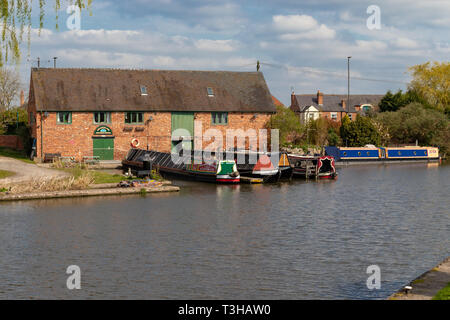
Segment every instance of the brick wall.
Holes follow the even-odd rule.
[[[24,147],[22,141],[20,137],[15,135],[0,135],[0,147],[4,147],[17,150],[24,150]]]
[[[213,125],[211,119],[211,113],[197,113],[195,121],[201,121],[202,125],[202,135],[209,129],[215,129],[221,132],[223,137],[223,145],[226,149],[226,134],[227,130],[243,130],[243,134],[251,132],[247,130],[254,130],[258,134],[258,129],[265,129],[266,123],[269,121],[271,114],[257,114],[255,119],[254,114],[244,113],[228,113],[228,125]],[[203,149],[215,142],[213,139],[203,139]],[[249,149],[250,145],[248,137],[245,141],[245,148]],[[195,148],[197,149],[201,146],[198,141],[196,141]],[[237,139],[234,139],[234,148],[237,144]],[[259,148],[258,142],[255,146],[253,143],[255,149]],[[198,131],[198,128],[193,130]],[[268,146],[270,148],[270,142]]]
[[[37,140],[37,157],[41,158],[45,153],[59,153],[63,156],[72,156],[79,160],[86,156],[93,156],[93,137],[95,130],[101,125],[93,123],[93,112],[72,112],[72,124],[57,124],[57,112],[49,112],[47,117],[43,116],[42,144],[43,152],[41,150],[41,114],[34,113],[37,121],[32,126],[32,134]],[[111,112],[111,123],[106,125],[111,129],[115,138],[114,143],[114,158],[121,161],[126,155],[131,147],[131,141],[137,138],[139,142],[139,148],[155,150],[163,152],[171,152],[171,112],[144,112],[144,125],[133,125],[125,124],[124,112]],[[202,133],[211,128],[217,129],[225,134],[226,129],[263,129],[271,114],[259,114],[254,119],[254,114],[234,113],[228,113],[228,125],[211,125],[211,113],[194,113],[195,121],[201,121]],[[33,112],[33,107],[30,103],[29,111]],[[209,143],[203,143],[203,147],[207,146]]]

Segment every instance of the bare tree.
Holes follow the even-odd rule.
[[[17,71],[8,69],[3,67],[4,68],[0,68],[0,111],[9,110],[12,106],[12,105],[20,90],[21,83],[20,82],[20,77]]]

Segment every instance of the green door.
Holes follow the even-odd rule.
[[[114,160],[114,138],[94,138],[93,141],[93,154],[94,156],[98,156],[100,160]]]
[[[172,152],[174,152],[176,147],[181,141],[177,139],[174,139],[173,133],[178,129],[183,129],[187,131],[182,135],[184,138],[183,143],[182,141],[184,150],[193,149],[194,125],[194,113],[190,112],[173,112],[171,117],[172,129]]]

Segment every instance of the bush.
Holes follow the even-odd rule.
[[[350,147],[360,147],[364,146],[368,144],[381,145],[381,135],[372,119],[367,117],[361,116],[358,115],[354,122],[351,121],[347,115],[342,119],[342,124],[340,130],[342,141],[342,143]]]
[[[328,145],[331,146],[337,146],[341,145],[341,139],[334,128],[330,127],[328,130],[328,137],[327,135]]]
[[[444,153],[450,151],[450,122],[445,114],[436,110],[429,109],[418,103],[413,103],[395,112],[390,112],[382,113],[377,116],[376,121],[383,125],[389,131],[390,143],[401,144],[415,144],[417,140],[420,145],[430,145],[439,146]]]
[[[283,106],[277,106],[277,113],[270,118],[268,125],[269,129],[278,129],[280,134],[280,145],[284,146],[288,144],[295,144],[299,143],[302,137],[304,131],[304,127],[300,123],[299,119],[292,110]]]
[[[0,134],[16,134],[17,128],[22,127],[26,127],[28,124],[28,117],[27,112],[24,108],[16,107],[11,109],[0,112]]]

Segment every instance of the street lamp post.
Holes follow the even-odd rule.
[[[350,77],[350,62],[351,56],[349,56],[347,57],[348,61],[348,86],[347,103],[347,114],[349,114],[350,108]]]

